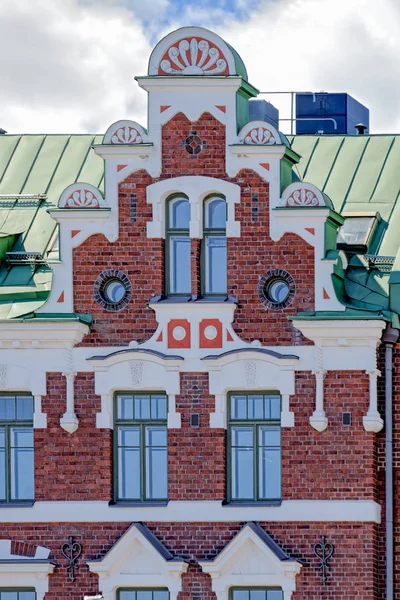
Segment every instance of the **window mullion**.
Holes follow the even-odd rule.
[[[141,423],[140,428],[140,454],[141,476],[141,483],[140,481],[141,491],[140,496],[142,501],[147,500],[146,489],[146,441],[145,437],[146,431],[146,425]]]
[[[6,492],[6,502],[10,502],[11,498],[11,451],[10,446],[11,442],[10,435],[10,426],[5,424],[5,462],[6,474],[5,478]]]
[[[258,464],[259,466],[258,460],[259,456],[258,455],[258,430],[259,426],[255,424],[253,427],[253,444],[254,462],[253,466],[254,474],[254,500],[259,500],[258,489],[259,476],[258,469]]]

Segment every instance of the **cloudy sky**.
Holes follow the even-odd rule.
[[[347,91],[369,107],[371,112],[371,133],[400,132],[400,0],[0,0],[0,126],[11,133],[24,132],[103,133],[113,121],[126,118],[136,120],[146,126],[145,93],[136,86],[133,76],[145,74],[149,55],[156,42],[169,31],[184,25],[200,25],[214,30],[236,48],[246,64],[250,82],[262,91],[296,90],[301,91]],[[288,116],[285,100],[269,97],[281,110],[281,117]]]

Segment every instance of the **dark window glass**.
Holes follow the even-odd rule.
[[[228,496],[231,501],[266,501],[279,499],[281,494],[281,434],[280,423],[281,401],[279,395],[258,392],[253,394],[239,393],[231,393],[229,399],[229,448],[228,453],[229,475],[229,483]]]
[[[34,500],[34,451],[33,428],[33,412],[34,408],[32,396],[26,394],[0,396],[0,502],[29,501]]]
[[[167,395],[159,393],[152,393],[131,394],[119,393],[116,397],[116,425],[115,429],[116,447],[115,451],[116,467],[116,484],[115,495],[117,500],[146,501],[167,499]]]

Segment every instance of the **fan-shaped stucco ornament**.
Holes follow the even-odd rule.
[[[296,207],[301,207],[310,208],[323,206],[327,206],[327,202],[326,199],[320,190],[312,184],[303,182],[295,182],[288,186],[284,191],[281,199],[280,206],[291,208]]]
[[[107,130],[104,137],[103,144],[139,144],[147,142],[147,136],[143,128],[137,122],[126,120],[122,120],[114,123]]]
[[[59,208],[80,209],[88,209],[86,208],[95,209],[102,208],[106,206],[104,199],[100,191],[92,185],[85,183],[76,183],[67,187],[61,195],[58,205]]]
[[[186,27],[174,31],[161,40],[154,49],[150,58],[149,67],[149,75],[168,76],[185,76],[202,75],[206,76],[225,75],[240,75],[247,80],[247,74],[243,63],[238,55],[234,54],[231,48],[215,33],[199,27]]]
[[[165,54],[159,66],[159,74],[208,75],[227,74],[227,62],[221,50],[204,39],[190,38],[192,39],[184,39],[175,45],[172,45]]]
[[[240,132],[238,137],[240,143],[247,145],[264,145],[268,146],[282,144],[279,133],[273,126],[266,122],[262,121],[251,121],[244,126]]]

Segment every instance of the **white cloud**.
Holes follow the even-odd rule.
[[[217,31],[238,50],[247,67],[250,81],[261,90],[335,91],[348,92],[370,108],[372,132],[389,132],[400,131],[400,84],[395,74],[400,70],[400,40],[398,34],[400,22],[400,7],[395,0],[382,0],[375,2],[368,0],[282,0],[278,2],[265,2],[244,25],[232,22]],[[270,100],[278,105],[277,97],[271,95]],[[288,114],[288,104],[280,103]]]
[[[396,75],[400,68],[400,43],[399,39],[400,9],[396,0],[327,0],[263,0],[246,20],[235,19],[234,14],[223,12],[221,1],[215,0],[215,10],[188,2],[184,11],[174,10],[167,27],[168,9],[176,0],[50,0],[1,0],[0,66],[1,70],[0,101],[2,108],[0,126],[11,132],[103,132],[112,121],[122,118],[136,119],[145,124],[146,96],[133,80],[134,75],[145,74],[155,34],[160,37],[175,27],[196,23],[212,28],[236,48],[246,63],[251,83],[262,90],[308,90],[347,91],[371,108],[372,131],[400,131],[400,87]],[[273,103],[284,106],[271,96]]]
[[[3,107],[0,126],[11,132],[102,132],[114,121],[121,118],[144,118],[146,98],[145,93],[138,88],[133,79],[135,74],[146,74],[147,62],[151,48],[140,23],[133,19],[131,13],[122,7],[102,5],[81,5],[75,0],[56,2],[45,0],[3,0],[2,6],[0,46],[1,66],[0,103]]]

